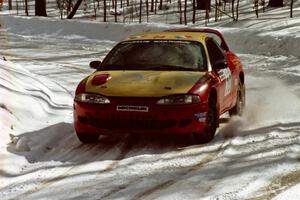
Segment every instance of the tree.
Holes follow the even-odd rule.
[[[209,10],[210,12],[211,0],[197,0],[197,9],[202,10]]]
[[[25,0],[25,12],[26,16],[29,16],[28,7],[28,0]]]
[[[195,0],[192,1],[193,8],[192,19],[192,23],[195,24],[196,12],[196,4]]]
[[[46,9],[46,0],[35,0],[35,16],[47,16]]]
[[[104,3],[103,8],[103,18],[104,16],[103,21],[106,22],[107,20],[107,14],[106,9],[107,11],[107,5],[106,0],[103,0],[103,5]]]
[[[12,10],[12,0],[8,0],[9,10]]]
[[[67,19],[72,19],[76,13],[78,9],[82,2],[82,0],[78,0],[74,6],[71,12],[67,17]]]
[[[268,6],[273,7],[283,7],[283,0],[270,0]]]
[[[291,0],[290,12],[290,16],[292,19],[293,15],[293,6],[294,0]]]

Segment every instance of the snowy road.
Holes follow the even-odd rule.
[[[300,81],[300,58],[280,55],[269,55],[239,54],[246,69],[247,99],[247,112],[243,118],[237,118],[222,124],[215,139],[209,144],[193,144],[188,138],[145,138],[139,137],[101,138],[97,145],[83,145],[76,139],[72,125],[72,97],[76,85],[83,77],[93,71],[88,68],[88,62],[96,58],[102,58],[115,43],[114,41],[90,39],[77,36],[68,37],[32,36],[9,33],[0,29],[0,54],[4,55],[11,61],[23,68],[1,67],[1,75],[9,71],[12,85],[0,90],[2,95],[8,90],[13,94],[21,87],[30,92],[25,97],[38,98],[40,103],[27,108],[32,111],[30,120],[24,111],[15,110],[14,103],[8,101],[0,107],[11,111],[13,128],[9,131],[14,132],[27,140],[31,151],[17,151],[15,144],[1,147],[0,199],[119,199],[280,199],[297,199],[300,194],[286,192],[300,189],[300,159],[299,155],[300,131]],[[9,78],[1,79],[1,87],[9,83]],[[43,101],[56,106],[45,107]],[[35,86],[34,90],[28,90],[31,84]],[[25,101],[13,99],[27,105]],[[34,91],[44,91],[40,94]]]

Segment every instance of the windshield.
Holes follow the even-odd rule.
[[[197,42],[187,41],[181,41],[173,40],[175,41],[165,40],[143,40],[139,41],[127,41],[120,43],[111,51],[103,62],[101,66],[100,70],[166,70],[203,71],[207,70],[205,52],[202,44]]]

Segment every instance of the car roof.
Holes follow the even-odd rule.
[[[175,32],[170,31],[166,32],[165,31],[163,32],[149,32],[133,35],[129,36],[125,41],[142,40],[178,40],[183,41],[181,40],[190,41],[195,41],[199,42],[204,43],[205,39],[207,38],[207,34],[198,32],[181,32],[173,31]]]

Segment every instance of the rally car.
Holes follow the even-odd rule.
[[[177,29],[160,32],[149,32],[130,36],[125,40],[117,44],[107,55],[102,62],[97,60],[90,63],[90,67],[96,69],[94,73],[83,79],[77,87],[74,100],[74,124],[76,133],[80,141],[84,143],[97,141],[99,135],[130,134],[156,134],[160,135],[185,134],[193,135],[195,139],[205,142],[212,140],[219,125],[219,116],[228,111],[230,115],[242,115],[245,104],[245,75],[240,60],[229,48],[220,32],[213,29]]]

